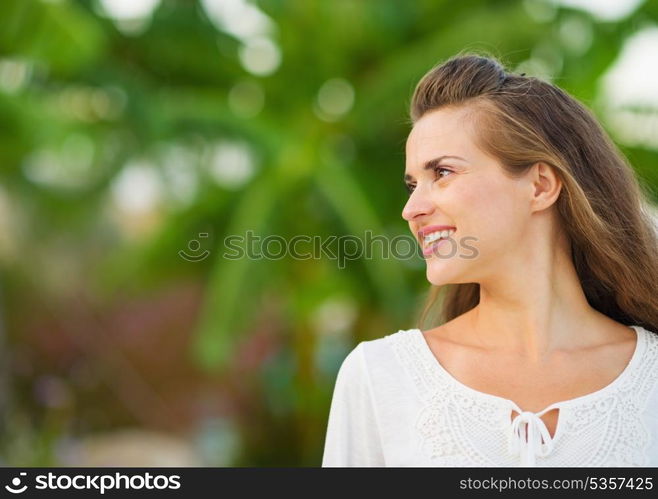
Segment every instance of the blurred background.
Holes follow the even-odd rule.
[[[354,258],[341,267],[333,258],[224,258],[225,237],[252,231],[257,235],[362,236],[365,231],[390,237],[409,233],[401,214],[407,196],[402,181],[409,100],[416,82],[435,63],[465,49],[488,51],[517,71],[551,80],[592,108],[648,187],[658,192],[658,0],[413,0],[1,0],[0,17],[0,464],[15,466],[319,466],[335,376],[344,357],[359,342],[413,327],[428,289],[422,258]]]

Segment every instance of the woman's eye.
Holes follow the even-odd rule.
[[[441,167],[437,167],[435,168],[434,169],[435,173],[438,178],[443,178],[448,175],[441,175],[441,172],[447,172],[447,174],[449,174],[454,173],[450,170],[446,168]],[[416,186],[411,184],[406,184],[406,189],[409,195],[414,191]]]
[[[452,173],[452,171],[448,169],[442,167],[438,167],[434,170],[438,177],[441,178],[445,177],[447,175],[443,175],[442,177],[441,173],[442,171],[447,172],[448,172],[448,174]]]

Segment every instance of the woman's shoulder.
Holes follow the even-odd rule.
[[[649,329],[640,325],[632,325],[631,327],[637,331],[639,342],[643,343],[642,349],[644,354],[642,361],[652,363],[655,369],[658,369],[658,333],[651,329]]]
[[[405,329],[378,338],[360,341],[348,354],[344,360],[341,369],[356,374],[360,372],[366,373],[373,378],[382,372],[392,373],[397,368],[402,367],[405,354],[418,340],[418,335],[422,334],[419,329]]]
[[[642,354],[638,363],[640,371],[643,371],[648,378],[653,378],[656,382],[656,388],[658,391],[658,333],[651,329],[641,326],[632,326],[638,333],[638,340],[643,343],[641,350],[642,350]]]
[[[644,333],[648,340],[652,343],[658,343],[658,329],[652,330],[654,329],[649,329],[640,325],[635,325],[631,327],[641,330]]]
[[[636,325],[632,328],[636,329],[639,335],[639,340],[643,342],[642,353],[636,364],[637,368],[633,372],[632,379],[635,379],[634,392],[639,396],[647,396],[646,412],[653,417],[658,409],[658,334],[656,329]]]
[[[397,331],[375,339],[362,341],[358,346],[363,350],[363,354],[366,360],[373,362],[382,361],[400,361],[399,356],[400,350],[418,345],[418,340],[422,335],[421,330],[414,328]]]
[[[373,386],[384,386],[386,390],[409,389],[417,389],[419,385],[426,386],[427,380],[435,379],[435,373],[431,358],[428,354],[426,344],[421,330],[416,328],[398,330],[379,338],[361,342],[357,347],[361,352],[364,370],[367,374]]]
[[[347,354],[339,370],[337,382],[348,391],[361,393],[366,392],[370,393],[378,403],[386,403],[391,400],[395,401],[412,393],[416,393],[418,386],[422,381],[422,373],[426,371],[421,364],[424,359],[422,352],[418,347],[423,334],[417,329],[407,329],[394,332],[378,338],[361,341]]]

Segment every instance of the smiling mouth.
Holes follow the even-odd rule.
[[[448,230],[435,231],[428,234],[423,237],[422,242],[422,247],[424,252],[430,250],[437,242],[448,239],[452,237],[456,231],[456,229],[446,229]]]

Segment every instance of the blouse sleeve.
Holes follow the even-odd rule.
[[[374,407],[364,360],[362,342],[347,355],[339,370],[334,389],[328,421],[323,458],[322,467],[381,467],[385,465]]]

